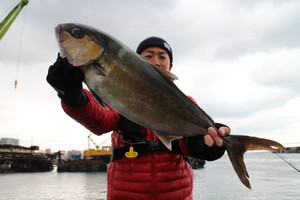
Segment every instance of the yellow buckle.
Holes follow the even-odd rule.
[[[132,145],[130,148],[129,146],[129,151],[125,153],[125,157],[130,158],[134,158],[138,156],[138,152],[134,151],[134,147]]]

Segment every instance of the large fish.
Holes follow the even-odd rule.
[[[150,63],[116,39],[101,31],[91,27],[79,24],[60,24],[55,28],[61,56],[67,58],[69,62],[83,71],[85,75],[85,83],[100,105],[104,106],[103,101],[127,118],[142,126],[152,130],[167,147],[170,148],[170,141],[175,138],[182,137],[189,137],[208,134],[207,131],[208,127],[215,127],[213,119],[176,87],[173,81],[177,78],[173,74]],[[243,159],[243,154],[248,150],[266,150],[275,151],[276,148],[285,149],[282,145],[274,141],[270,140],[247,136],[230,135],[223,138],[225,147],[234,168],[241,181],[246,187],[251,188],[248,178],[249,178]]]

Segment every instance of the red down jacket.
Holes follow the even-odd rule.
[[[146,153],[136,158],[124,158],[111,162],[108,167],[107,178],[107,200],[123,200],[128,199],[132,200],[139,199],[156,200],[161,199],[165,200],[169,199],[176,200],[192,200],[193,180],[193,172],[188,162],[183,157],[181,154],[170,153],[167,149],[165,151]],[[123,142],[122,135],[119,124],[120,120],[120,116],[116,111],[109,107],[105,110],[94,100],[89,92],[85,90],[86,93],[89,99],[88,103],[83,107],[78,109],[70,108],[62,102],[62,106],[65,112],[92,132],[98,135],[113,131],[111,137],[113,146],[120,147],[127,145]],[[157,140],[157,138],[149,129],[143,129],[142,131],[146,140]]]

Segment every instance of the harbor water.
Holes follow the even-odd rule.
[[[300,199],[300,173],[275,154],[267,152],[261,152],[257,153],[245,153],[245,162],[249,173],[252,190],[247,189],[239,180],[232,167],[227,155],[216,161],[210,162],[206,162],[205,168],[194,170],[194,200],[232,200],[236,199],[247,200],[295,200]],[[0,200],[57,200],[74,199],[97,200],[106,199],[106,173],[102,172],[78,173],[58,173],[54,170],[50,172],[36,173],[16,173],[0,174]],[[300,154],[280,154],[283,156],[297,168],[300,168]]]

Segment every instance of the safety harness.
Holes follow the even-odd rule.
[[[132,158],[143,155],[144,153],[157,151],[161,151],[168,150],[159,140],[155,141],[146,141],[146,143],[137,144],[129,145],[131,146],[118,147],[114,147],[113,145],[113,152],[111,157],[111,161],[117,160],[125,157]]]
[[[128,146],[120,147],[114,147],[113,145],[113,152],[111,157],[111,161],[117,160],[125,157],[130,158],[135,158],[135,157],[143,155],[144,153],[151,152],[168,150],[162,142],[158,140],[154,141],[152,140],[146,141],[142,132],[142,127],[121,115],[120,116],[120,121],[122,132],[123,141],[128,144],[130,144]],[[179,147],[177,142],[176,141],[172,143],[172,153],[179,153],[183,155],[184,156]]]

